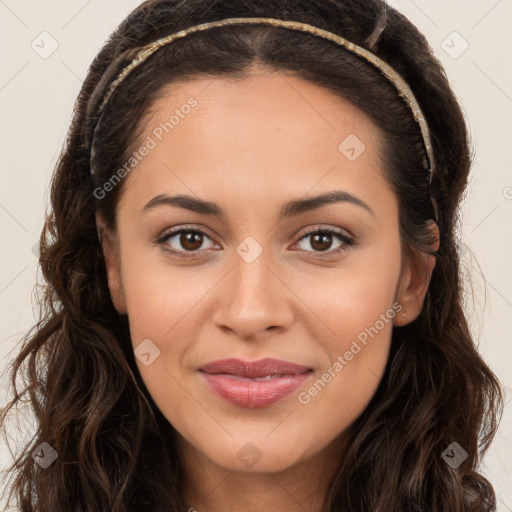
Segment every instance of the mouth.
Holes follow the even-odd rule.
[[[311,377],[314,372],[312,368],[282,360],[268,359],[253,362],[234,359],[225,360],[212,362],[200,368],[199,371],[211,390],[218,396],[233,405],[249,408],[257,408],[269,406],[275,403],[289,395]]]
[[[238,380],[246,381],[259,382],[278,379],[284,377],[291,376],[290,374],[268,375],[267,375],[263,377],[246,377],[229,374],[221,373],[217,373],[209,375],[216,375],[225,376]],[[299,375],[301,374],[296,374]]]
[[[226,374],[234,376],[253,379],[271,377],[280,377],[286,375],[297,375],[312,370],[312,368],[288,361],[267,358],[257,361],[248,361],[232,358],[210,362],[199,369],[205,373],[214,374]]]

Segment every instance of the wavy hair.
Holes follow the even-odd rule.
[[[45,281],[38,323],[24,336],[21,348],[10,368],[12,399],[1,411],[0,425],[7,430],[7,414],[16,405],[27,402],[36,422],[37,430],[10,467],[9,503],[14,497],[21,512],[78,511],[90,512],[169,511],[187,510],[183,497],[183,470],[177,453],[176,432],[158,409],[144,385],[135,364],[126,315],[117,314],[109,294],[106,268],[94,214],[101,212],[109,227],[116,228],[115,212],[124,182],[100,199],[94,191],[105,184],[136,147],[151,106],[165,94],[167,85],[206,76],[245,78],[257,64],[274,71],[290,73],[339,95],[369,115],[385,136],[381,155],[385,174],[398,199],[401,243],[404,255],[420,263],[422,254],[432,254],[428,227],[432,214],[422,161],[420,129],[395,89],[373,66],[331,42],[302,32],[267,26],[226,26],[192,34],[159,50],[118,87],[107,104],[97,134],[94,177],[90,171],[90,125],[107,88],[138,47],[190,26],[227,17],[258,16],[300,21],[334,32],[365,48],[385,5],[381,0],[153,0],[142,3],[114,31],[91,64],[78,97],[66,142],[52,177],[51,203],[40,239],[40,264]],[[489,481],[477,469],[495,434],[504,402],[499,382],[477,352],[463,308],[457,232],[460,206],[472,161],[465,120],[442,67],[424,37],[408,19],[388,6],[388,23],[374,52],[403,76],[415,94],[430,127],[437,173],[432,188],[439,207],[440,248],[421,314],[411,324],[393,330],[389,361],[375,396],[349,429],[350,442],[329,485],[323,508],[324,512],[426,512],[484,512],[495,510],[495,494]],[[47,470],[34,463],[32,452],[45,441],[59,454],[57,459]],[[440,455],[454,440],[467,451],[467,459],[454,470]]]

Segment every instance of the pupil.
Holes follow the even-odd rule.
[[[187,232],[182,234],[180,242],[184,248],[188,250],[192,250],[196,249],[200,247],[202,243],[202,238],[201,240],[202,234],[198,233]]]
[[[328,234],[315,234],[313,237],[313,241],[312,246],[318,250],[321,251],[327,250],[330,247],[332,235]],[[315,247],[316,242],[320,242],[321,247]]]

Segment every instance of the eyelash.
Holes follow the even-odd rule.
[[[322,254],[328,254],[330,257],[343,254],[348,251],[348,249],[356,244],[354,240],[335,228],[312,228],[302,235],[299,239],[297,243],[301,241],[309,236],[317,234],[331,234],[337,237],[344,244],[335,250],[328,250],[323,252],[319,251],[303,251],[308,253],[312,253],[320,255],[315,257],[323,258]],[[193,226],[185,226],[167,232],[157,239],[156,244],[163,245],[175,236],[184,233],[198,233],[211,240],[207,233]],[[178,251],[167,248],[163,248],[165,251],[182,258],[193,258],[199,251]]]

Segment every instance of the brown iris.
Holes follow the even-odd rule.
[[[312,235],[312,240],[311,244],[314,249],[319,251],[323,251],[327,250],[331,247],[332,243],[332,234],[317,234]],[[319,242],[318,246],[315,242]]]
[[[183,232],[180,237],[180,242],[183,248],[191,251],[196,250],[200,248],[203,242],[203,235],[200,233],[188,231],[189,232]]]

